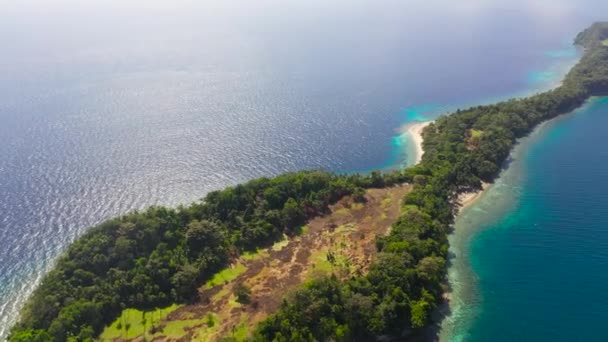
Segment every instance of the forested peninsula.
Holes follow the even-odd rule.
[[[442,300],[448,256],[448,232],[457,211],[458,194],[481,189],[482,182],[492,182],[498,175],[517,139],[526,135],[538,124],[579,107],[590,97],[608,95],[608,23],[596,23],[576,37],[575,43],[585,49],[584,55],[556,89],[530,97],[470,108],[441,117],[423,130],[424,155],[419,165],[387,173],[374,172],[368,175],[338,175],[320,171],[289,173],[271,179],[263,178],[208,194],[201,202],[175,209],[158,207],[112,219],[92,228],[79,239],[60,257],[52,271],[47,274],[22,310],[19,322],[12,329],[8,341],[92,341],[127,308],[150,310],[198,300],[198,291],[202,286],[244,253],[270,246],[284,237],[298,236],[308,220],[328,213],[330,206],[346,196],[357,202],[365,202],[366,189],[390,187],[408,182],[414,186],[402,200],[400,217],[392,226],[388,234],[376,238],[376,255],[366,271],[349,275],[329,274],[306,281],[294,292],[283,298],[278,311],[263,320],[242,339],[256,341],[365,341],[387,336],[411,337],[431,323],[430,314]],[[240,286],[238,297],[244,304],[251,294],[249,289]],[[211,318],[207,326],[215,324]]]

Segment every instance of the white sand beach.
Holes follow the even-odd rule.
[[[474,192],[467,192],[459,194],[458,198],[457,199],[457,203],[459,206],[459,212],[475,203],[488,188],[491,185],[488,183],[482,182],[482,189]]]
[[[422,134],[423,129],[433,122],[428,120],[428,122],[424,122],[409,124],[404,127],[404,131],[405,131],[410,135],[415,146],[415,151],[416,155],[415,160],[415,164],[418,164],[421,160],[424,152],[422,146],[423,139]]]

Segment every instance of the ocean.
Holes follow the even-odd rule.
[[[451,237],[451,247],[456,256],[450,275],[453,291],[452,315],[444,322],[442,336],[447,341],[606,341],[608,334],[602,324],[608,316],[608,295],[603,290],[608,282],[603,270],[608,263],[608,211],[604,196],[608,189],[608,152],[601,147],[608,119],[608,98],[593,98],[581,109],[542,125],[528,137],[522,140],[513,153],[509,166],[496,184],[489,189],[474,206],[466,209],[456,222],[455,229],[462,230]]]
[[[529,94],[553,87],[581,54],[571,44],[573,37],[608,9],[601,1],[469,1],[461,4],[448,1],[270,1],[144,2],[92,1],[85,5],[70,0],[44,1],[29,0],[0,7],[0,143],[0,340],[5,338],[23,303],[63,250],[90,226],[119,214],[157,204],[175,206],[198,200],[208,192],[257,177],[304,169],[323,169],[345,173],[394,168],[412,163],[411,145],[399,128],[407,123],[432,119],[453,109]],[[466,253],[472,282],[462,301],[469,309],[447,319],[465,330],[443,335],[447,341],[466,335],[469,341],[494,332],[487,324],[503,304],[499,287],[508,285],[492,277],[518,275],[514,265],[484,265],[510,236],[491,235],[500,230],[472,218]],[[537,279],[517,293],[523,297],[508,299],[520,304],[540,291],[532,286],[556,285],[548,270],[546,284]],[[515,195],[493,215],[493,223],[522,218],[506,210],[524,201]],[[566,299],[600,306],[589,297],[580,299],[578,289],[551,289]],[[591,159],[602,153],[600,142],[578,147]],[[589,168],[583,180],[600,184],[602,173]],[[580,219],[574,206],[564,205],[559,213]],[[558,178],[551,163],[531,165]],[[595,233],[600,234],[601,211],[593,211]],[[572,230],[562,229],[550,236],[572,239]],[[500,318],[520,319],[524,316],[505,310]],[[577,277],[556,282],[565,286],[584,276],[577,269]],[[571,273],[554,265],[551,270],[566,277]],[[548,241],[525,240],[540,248]],[[513,187],[529,189],[525,178]],[[579,323],[591,321],[584,315],[578,315]]]

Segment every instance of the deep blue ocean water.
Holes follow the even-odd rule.
[[[88,227],[114,215],[156,204],[173,206],[197,200],[207,192],[250,179],[294,170],[320,168],[342,173],[396,167],[411,162],[409,140],[398,131],[407,122],[431,119],[451,109],[527,94],[554,86],[579,54],[570,44],[576,33],[607,13],[608,5],[596,0],[576,1],[442,1],[270,1],[143,2],[95,1],[84,4],[68,0],[46,1],[28,0],[0,6],[0,199],[0,340],[4,337],[23,302],[59,254]]]

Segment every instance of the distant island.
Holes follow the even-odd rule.
[[[556,89],[529,97],[461,110],[438,119],[422,129],[424,155],[416,166],[387,173],[373,172],[367,175],[340,175],[319,171],[306,171],[255,180],[208,194],[201,202],[175,209],[156,207],[115,218],[90,229],[60,257],[51,273],[47,274],[22,310],[19,322],[12,328],[8,341],[158,340],[346,341],[351,340],[372,340],[382,337],[417,338],[432,323],[431,314],[444,299],[448,255],[448,235],[463,194],[478,191],[497,177],[517,139],[529,133],[539,123],[574,110],[591,97],[608,94],[608,22],[595,23],[576,37],[575,43],[585,49],[584,55]]]

